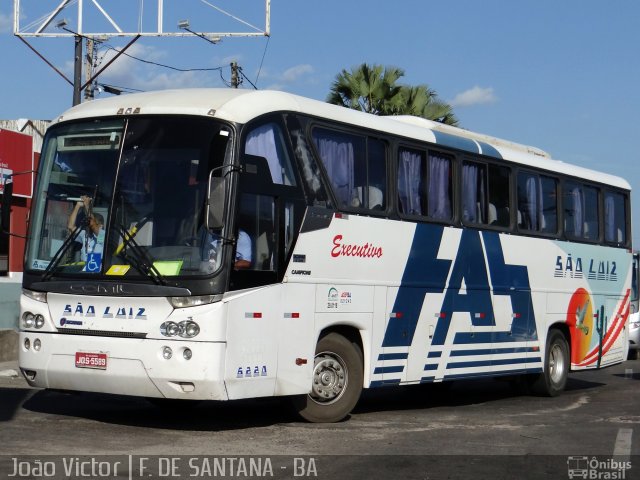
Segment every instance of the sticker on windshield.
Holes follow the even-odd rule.
[[[130,265],[112,265],[105,274],[110,275],[118,275],[122,276],[126,274],[130,268]]]
[[[35,259],[32,264],[30,268],[37,270],[45,270],[48,266],[50,263],[50,261],[44,260]]]
[[[85,266],[82,271],[93,273],[99,273],[101,268],[101,259],[102,253],[87,253],[87,260]]]

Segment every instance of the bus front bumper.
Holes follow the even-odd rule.
[[[40,332],[20,332],[19,366],[29,384],[35,387],[79,391],[85,391],[158,398],[205,400],[228,400],[224,381],[224,361],[226,344],[222,342],[202,342],[150,339],[113,338]]]

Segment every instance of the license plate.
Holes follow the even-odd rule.
[[[76,352],[75,357],[75,366],[78,368],[86,368],[101,369],[106,370],[107,366],[107,353],[101,353]]]

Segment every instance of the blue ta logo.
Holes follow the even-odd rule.
[[[491,296],[500,295],[509,297],[513,312],[519,313],[513,321],[510,332],[498,332],[479,335],[472,341],[463,332],[456,333],[454,343],[533,340],[537,338],[533,320],[533,311],[527,267],[520,265],[510,265],[505,262],[499,235],[493,232],[480,232],[466,229],[462,231],[456,257],[452,260],[437,258],[444,227],[418,224],[400,288],[392,312],[403,312],[403,317],[390,319],[383,342],[382,347],[408,346],[412,344],[425,296],[431,293],[445,293],[441,311],[445,313],[439,319],[431,343],[435,345],[443,345],[452,324],[452,315],[456,312],[468,312],[472,325],[491,326],[496,324]],[[462,284],[466,285],[466,292],[461,294]]]

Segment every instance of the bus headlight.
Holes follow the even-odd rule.
[[[38,329],[42,328],[45,322],[43,315],[39,314],[36,314],[34,320],[34,325],[36,329]]]
[[[183,338],[192,338],[196,336],[200,333],[200,328],[198,324],[190,319],[178,323],[170,321],[164,322],[160,327],[160,331],[163,336],[170,337],[179,336]]]
[[[30,329],[34,327],[35,321],[35,316],[33,313],[29,312],[25,312],[22,317],[22,325],[24,329]]]
[[[160,327],[160,331],[163,336],[172,337],[177,335],[180,334],[180,327],[177,323],[169,321],[168,322],[164,322]]]
[[[184,338],[192,338],[200,333],[200,329],[199,325],[191,320],[189,320],[180,322],[180,336]]]

